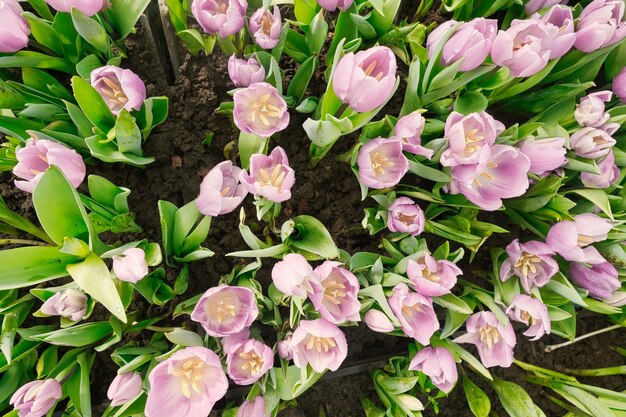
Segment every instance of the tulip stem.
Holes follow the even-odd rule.
[[[570,341],[564,342],[564,343],[547,346],[544,349],[545,352],[548,353],[552,352],[560,348],[571,345],[582,340],[605,333],[611,331],[619,329],[623,327],[622,325],[616,324],[596,331],[585,334]]]
[[[17,244],[21,244],[33,246],[48,246],[48,243],[33,240],[23,239],[0,239],[0,245]]]
[[[349,105],[348,103],[342,103],[342,104],[335,114],[334,115],[335,118],[340,119],[341,119],[344,112],[345,112]]]
[[[573,375],[582,376],[601,376],[622,375],[626,375],[626,364],[621,366],[609,367],[605,368],[591,369],[566,369],[566,372]]]

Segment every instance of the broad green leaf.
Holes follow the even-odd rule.
[[[111,333],[112,329],[109,322],[93,322],[73,326],[68,328],[41,333],[32,334],[27,336],[20,330],[20,334],[28,340],[41,341],[51,344],[62,346],[82,347],[87,346],[100,340]]]
[[[83,352],[76,357],[78,368],[68,378],[64,385],[74,406],[75,406],[81,417],[91,417],[92,415],[91,393],[90,386],[90,374],[94,358],[95,358],[95,353],[91,352]]]
[[[106,53],[109,51],[109,47],[107,34],[104,28],[94,19],[87,16],[76,8],[72,6],[71,14],[74,26],[81,37],[94,47],[101,52]]]
[[[536,406],[533,402],[528,393],[520,386],[512,382],[503,380],[497,378],[491,383],[498,396],[503,407],[511,417],[538,417],[536,410]]]
[[[28,247],[9,249],[0,251],[0,290],[33,286],[39,283],[62,277],[67,276],[66,266],[73,263],[80,261],[80,258],[74,256],[61,253],[57,247],[38,246]]]
[[[113,22],[122,39],[126,38],[132,31],[136,23],[150,2],[150,0],[111,0],[111,11],[114,17]]]
[[[0,56],[0,68],[16,68],[21,67],[51,69],[61,71],[70,74],[75,73],[75,68],[71,63],[66,60],[35,52],[27,51],[21,51],[12,55],[4,56]]]
[[[142,137],[141,132],[134,119],[128,110],[122,109],[118,115],[116,120],[115,129],[116,141],[120,152],[125,153],[129,153],[142,156]]]
[[[89,120],[97,127],[106,134],[109,130],[115,126],[115,118],[106,104],[98,92],[86,81],[76,76],[72,78],[72,85],[75,97],[81,109]]]
[[[486,395],[484,391],[473,382],[464,374],[462,377],[462,384],[469,407],[472,413],[476,417],[488,417],[491,410],[491,403],[488,396]]]
[[[611,219],[613,220],[613,215],[608,197],[604,190],[594,189],[580,189],[569,191],[579,195],[588,200],[597,206],[601,210]]]
[[[289,221],[293,222],[293,231],[286,241],[290,246],[318,255],[313,257],[305,255],[308,259],[336,259],[339,255],[338,250],[330,234],[324,225],[314,217],[305,215],[301,215],[295,217]]]

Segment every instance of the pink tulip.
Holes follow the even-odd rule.
[[[220,37],[224,38],[237,33],[243,28],[248,4],[246,0],[193,0],[191,7],[192,14],[206,33],[211,34],[216,34]]]
[[[314,292],[314,287],[318,287],[319,278],[311,266],[302,255],[296,253],[292,253],[284,256],[282,261],[277,262],[272,269],[272,279],[274,284],[279,291],[288,296],[293,296],[304,297]]]
[[[258,82],[249,85],[247,88],[237,90],[234,95],[234,102],[233,117],[235,125],[243,132],[256,135],[262,137],[269,137],[276,133],[285,129],[289,125],[290,116],[287,108],[287,104],[276,88],[265,82]]]
[[[227,356],[227,373],[231,380],[239,385],[249,385],[254,383],[258,380],[273,367],[274,359],[274,354],[271,348],[261,342],[254,339],[248,339],[232,347]]]
[[[465,116],[457,112],[453,112],[447,117],[445,128],[445,138],[448,142],[449,147],[443,153],[441,159],[441,164],[445,166],[452,166],[478,163],[483,152],[488,150],[494,144],[497,137],[504,129],[504,125],[485,112],[473,113]]]
[[[148,273],[148,266],[145,257],[145,253],[143,249],[139,248],[129,248],[123,252],[123,256],[113,256],[113,270],[115,274],[120,280],[133,283],[136,283],[145,277]]]
[[[91,17],[96,14],[103,9],[108,5],[108,1],[104,0],[46,0],[44,1],[54,9],[60,12],[65,12],[70,13],[73,7],[77,9],[84,14]]]
[[[525,5],[525,9],[527,16],[531,16],[538,11],[558,4],[567,4],[569,0],[529,0]]]
[[[426,222],[424,214],[422,210],[414,201],[407,197],[399,197],[388,207],[387,214],[387,225],[390,231],[394,232],[407,233],[413,236],[416,236],[422,233]]]
[[[421,137],[425,124],[425,120],[420,111],[415,111],[400,118],[397,122],[394,128],[394,136],[402,141],[403,151],[426,157],[427,159],[431,159],[434,153],[433,150],[421,146]]]
[[[496,366],[509,367],[513,362],[513,349],[516,344],[516,337],[511,323],[501,324],[492,312],[488,311],[484,311],[473,314],[469,317],[466,323],[467,333],[453,340],[458,343],[469,343],[473,344],[477,347],[481,361],[485,367],[490,367]]]
[[[592,243],[604,241],[608,237],[608,232],[612,229],[612,225],[609,221],[591,213],[574,216],[574,221],[562,221],[553,225],[549,231],[546,238],[546,242],[550,248],[567,260],[580,262],[599,263],[604,261],[596,249],[590,246]]]
[[[407,267],[407,274],[415,291],[425,296],[430,297],[441,296],[450,293],[457,281],[457,276],[462,274],[462,270],[453,263],[447,260],[437,260],[429,254],[424,255],[416,260],[409,260]]]
[[[408,369],[422,372],[429,377],[435,386],[445,393],[449,393],[456,383],[458,376],[457,367],[453,355],[444,347],[426,347],[419,351],[411,361]]]
[[[394,186],[399,183],[403,176],[407,173],[409,165],[407,159],[402,153],[403,146],[401,141],[396,138],[385,139],[383,138],[377,138],[368,142],[360,149],[357,161],[359,169],[359,178],[362,183],[368,187],[376,189],[380,189]]]
[[[236,334],[240,332],[251,325],[257,317],[259,312],[253,291],[245,287],[220,285],[216,287],[211,288],[204,293],[197,303],[191,315],[192,320],[200,323],[210,337],[223,337]]]
[[[546,305],[539,300],[523,294],[518,294],[513,299],[506,312],[510,319],[514,321],[526,324],[528,328],[524,335],[530,337],[532,341],[539,340],[545,334],[550,334],[551,330],[551,324]]]
[[[294,331],[290,345],[292,347],[294,364],[299,368],[304,368],[309,364],[314,371],[320,373],[326,370],[336,371],[344,361],[347,355],[347,344],[345,336],[341,330],[334,324],[322,318],[314,320],[304,320],[300,321],[299,327]]]
[[[171,357],[153,368],[149,375],[150,388],[145,409],[145,417],[171,417],[175,416],[196,417],[206,417],[211,411],[214,404],[224,396],[228,388],[228,381],[224,372],[218,356],[212,351],[203,347],[188,347],[174,353]]]
[[[338,8],[341,11],[345,11],[353,4],[354,0],[317,0],[318,5],[324,9],[333,12]]]
[[[257,44],[264,49],[273,49],[278,43],[281,35],[282,27],[281,13],[278,7],[275,4],[272,13],[267,9],[261,8],[254,12],[250,18],[249,23],[250,30]]]
[[[75,150],[71,149],[60,143],[45,139],[38,139],[30,138],[25,143],[23,147],[19,148],[16,152],[17,163],[13,169],[13,174],[20,179],[15,181],[15,186],[19,189],[26,192],[32,193],[44,172],[51,166],[55,166],[61,170],[70,183],[76,188],[82,183],[86,173],[86,168],[82,158]]]
[[[113,114],[118,115],[122,109],[126,109],[127,111],[140,110],[146,98],[146,91],[145,84],[135,73],[130,70],[114,66],[106,66],[95,69],[91,73],[91,84],[101,96]]]
[[[22,16],[23,10],[17,0],[2,0],[0,3],[0,53],[14,53],[28,46],[30,30],[27,20]]]
[[[315,269],[315,276],[318,280],[317,285],[313,286],[313,292],[309,294],[309,298],[313,304],[314,308],[318,311],[323,318],[334,324],[342,324],[347,321],[355,322],[360,321],[360,317],[359,312],[361,305],[358,299],[358,292],[360,288],[358,280],[355,275],[348,270],[339,266],[341,263],[333,261],[326,261]]]
[[[16,411],[19,417],[41,417],[45,415],[52,409],[56,402],[63,396],[62,392],[62,388],[59,382],[54,379],[46,379],[44,380],[37,380],[29,382],[19,388],[12,396],[9,401]]]
[[[208,216],[216,216],[233,212],[241,204],[248,193],[245,187],[241,184],[239,179],[242,171],[239,167],[233,165],[232,161],[223,161],[210,170],[201,183],[199,196],[196,200],[196,206],[201,213]]]
[[[565,156],[567,149],[564,147],[565,139],[560,137],[541,139],[536,139],[531,137],[520,142],[517,146],[520,151],[530,160],[530,167],[529,172],[533,173],[540,176],[544,176],[550,172],[555,170],[563,166],[568,162]]]
[[[610,101],[612,97],[612,91],[600,91],[588,95],[582,98],[577,106],[574,114],[577,121],[581,126],[599,128],[607,122],[610,116],[605,110],[605,103]]]
[[[114,407],[125,404],[130,401],[138,397],[142,390],[142,379],[140,374],[136,372],[128,372],[119,374],[114,378],[109,387],[107,392],[107,396],[111,402],[111,406]]]
[[[391,309],[398,319],[402,329],[406,335],[413,338],[423,345],[428,345],[432,336],[440,327],[439,322],[433,308],[433,304],[431,299],[415,292],[410,292],[407,284],[398,284],[393,289],[393,294],[388,300]]]
[[[571,8],[560,5],[556,5],[549,10],[545,15],[541,16],[538,13],[531,18],[542,21],[546,26],[553,37],[550,44],[550,59],[555,59],[561,57],[570,51],[576,39],[576,34],[574,30],[574,20]]]
[[[612,84],[612,90],[620,100],[624,103],[626,103],[626,67],[621,70],[617,76],[613,79]]]
[[[386,314],[378,310],[371,309],[367,311],[364,317],[364,321],[369,328],[375,332],[384,333],[392,332],[395,328],[391,321]]]
[[[234,54],[229,58],[228,65],[228,73],[231,80],[236,87],[247,87],[252,84],[264,81],[265,77],[265,70],[252,55],[248,60],[237,58]]]
[[[588,291],[590,296],[599,299],[611,299],[614,293],[621,288],[621,283],[616,268],[610,262],[603,260],[604,261],[592,264],[588,264],[577,262],[571,262],[569,270],[569,275],[573,282],[580,287]]]
[[[376,46],[355,54],[351,52],[343,56],[338,63],[333,75],[332,83],[335,94],[343,103],[347,103],[355,112],[369,112],[381,106],[388,101],[392,94],[396,79],[397,64],[394,53],[387,46]]]
[[[237,333],[225,336],[221,338],[220,342],[222,346],[222,349],[227,355],[234,346],[250,338],[250,329],[247,327],[241,331]]]
[[[60,316],[65,317],[75,322],[83,319],[87,310],[87,305],[88,297],[81,291],[72,288],[62,291],[58,291],[51,297],[45,301],[41,307],[40,311],[44,314],[52,316]]]
[[[585,187],[602,189],[607,188],[614,184],[619,179],[620,173],[620,169],[615,164],[615,158],[612,149],[606,156],[597,162],[597,165],[600,170],[600,174],[596,174],[585,172],[581,172],[580,177],[581,181]]]
[[[282,202],[291,199],[291,189],[295,182],[295,172],[289,165],[288,158],[284,150],[280,147],[275,147],[269,156],[261,154],[255,154],[251,156],[249,172],[242,171],[239,176],[242,186],[249,192],[259,197],[263,197],[274,202]]]
[[[265,413],[266,404],[265,399],[259,395],[252,400],[248,400],[243,403],[239,408],[235,417],[270,417],[271,413]]]
[[[506,247],[506,251],[509,257],[503,263],[500,270],[500,278],[503,282],[515,275],[519,277],[521,285],[526,293],[530,294],[533,287],[544,287],[559,270],[559,266],[553,257],[554,253],[547,244],[537,241],[531,241],[521,244],[517,238]]]
[[[570,137],[570,145],[577,155],[584,158],[596,159],[601,158],[608,154],[616,143],[615,139],[608,133],[605,130],[592,127],[586,127],[580,129]]]
[[[277,344],[277,352],[280,358],[287,360],[293,360],[293,350],[291,346],[292,332],[287,332],[284,339],[279,341]]]
[[[626,25],[623,20],[624,14],[624,2],[621,0],[594,0],[584,8],[578,19],[577,34],[575,45],[576,48],[584,52],[592,52],[596,50],[618,42],[626,36]]]

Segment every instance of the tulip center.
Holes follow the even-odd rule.
[[[370,154],[371,168],[375,176],[381,175],[385,173],[385,168],[393,166],[393,163],[389,161],[387,157],[383,156],[381,152],[372,152]]]
[[[398,216],[398,218],[400,221],[401,222],[407,226],[409,226],[415,223],[416,215],[411,215],[413,216],[402,214],[404,213],[400,213]]]
[[[484,140],[484,136],[477,134],[479,130],[475,128],[466,134],[466,140],[465,153],[469,155],[474,153],[482,147],[476,143]]]
[[[308,341],[306,345],[306,349],[311,350],[315,349],[316,351],[321,353],[322,351],[327,352],[332,348],[336,347],[335,340],[331,337],[321,337],[310,335]]]
[[[270,103],[268,103],[272,95],[268,93],[264,95],[256,102],[252,104],[252,110],[251,114],[252,122],[256,122],[257,116],[261,123],[267,127],[271,125],[270,120],[269,122],[268,117],[272,118],[276,118],[280,117],[281,113],[280,108]]]
[[[324,280],[322,284],[324,288],[324,297],[333,304],[338,305],[342,303],[342,299],[346,297],[345,285],[333,279],[334,280],[325,281]]]
[[[523,276],[527,278],[529,271],[534,274],[537,272],[537,264],[541,263],[541,259],[537,256],[526,252],[523,252],[519,259],[514,263],[514,268],[521,270]]]
[[[500,339],[500,334],[497,328],[489,325],[485,325],[487,326],[480,328],[479,333],[479,337],[481,342],[485,343],[490,350],[494,345],[498,343]]]
[[[244,371],[249,371],[251,375],[259,374],[262,369],[264,361],[256,352],[253,351],[249,352],[241,352],[239,355],[244,362],[241,367]]]
[[[585,235],[579,234],[577,238],[577,244],[579,247],[583,247],[593,243],[594,239],[590,237]]]
[[[610,142],[600,135],[595,135],[597,136],[593,136],[592,139],[595,145],[599,145],[597,146],[603,145]]]
[[[375,59],[370,62],[366,68],[363,68],[365,62],[360,63],[359,66],[362,70],[363,69],[366,76],[372,76],[373,71],[375,70],[378,63],[379,62]],[[374,78],[377,80],[379,80],[384,76],[384,72],[380,70]]]
[[[128,102],[128,98],[122,89],[121,84],[117,78],[109,77],[106,76],[101,79],[108,88],[100,87],[100,91],[107,96],[105,99],[117,109],[121,109]]]
[[[261,181],[258,181],[261,186],[270,186],[274,187],[279,190],[281,189],[283,184],[286,177],[286,171],[282,169],[282,165],[276,164],[270,174],[268,170],[261,168],[258,172],[261,177]]]
[[[228,195],[231,190],[231,187],[229,186],[227,186],[223,188],[220,193],[222,197],[224,197]]]
[[[235,317],[237,308],[236,309],[237,302],[231,297],[225,297],[217,302],[213,300],[208,300],[207,305],[207,312],[209,317],[215,317],[218,322],[222,323],[227,319]]]
[[[489,172],[485,170],[473,179],[473,183],[477,185],[478,186],[482,186],[482,183],[480,177],[484,178],[483,179],[483,180],[492,181],[495,179],[495,176]],[[490,161],[486,164],[488,168],[496,168],[497,164],[492,161]]]
[[[424,268],[422,272],[422,276],[426,279],[432,282],[436,283],[440,281],[441,281],[441,277],[437,274],[431,271],[427,268]]]
[[[528,311],[522,311],[520,315],[520,318],[525,322],[523,323],[529,324],[529,321],[533,320]]]
[[[412,317],[413,315],[422,311],[422,310],[421,306],[417,303],[413,305],[410,305],[404,304],[401,309],[401,311],[404,315],[408,317]]]
[[[199,383],[202,379],[206,369],[207,364],[197,358],[189,359],[179,365],[172,371],[172,375],[181,377],[181,389],[184,396],[189,399],[191,396],[191,390],[195,391],[196,393],[201,394]]]
[[[217,12],[221,14],[226,14],[227,12],[229,3],[228,0],[218,0],[215,2],[217,6]]]
[[[263,15],[261,19],[261,31],[268,36],[270,36],[270,33],[272,25],[272,17],[270,13],[266,11]]]

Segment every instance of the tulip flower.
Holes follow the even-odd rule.
[[[620,100],[624,103],[626,103],[626,67],[621,70],[617,76],[613,79],[612,84],[612,90]]]
[[[426,220],[423,211],[414,201],[407,197],[399,197],[388,207],[387,214],[387,225],[390,231],[395,232],[407,233],[413,236],[417,236],[423,232]]]
[[[537,241],[531,241],[521,244],[517,238],[506,247],[506,251],[509,257],[503,263],[500,270],[500,278],[503,282],[515,275],[519,277],[521,285],[526,293],[530,294],[533,287],[542,287],[546,285],[555,274],[559,271],[559,267],[556,261],[553,257],[555,254],[547,244]]]
[[[63,291],[56,292],[53,296],[46,300],[41,307],[40,311],[44,314],[52,316],[60,316],[65,317],[75,322],[84,318],[86,314],[88,297],[81,291],[71,288]]]
[[[323,318],[313,320],[301,320],[299,325],[293,333],[290,345],[292,349],[294,364],[299,368],[303,368],[309,365],[316,372],[320,373],[326,370],[336,371],[344,361],[347,355],[347,342],[344,334],[337,326]]]
[[[247,87],[252,84],[264,81],[266,73],[264,69],[252,55],[248,60],[237,58],[234,54],[229,58],[228,65],[228,73],[231,80],[236,87]]]
[[[440,163],[445,166],[453,166],[478,163],[483,152],[488,150],[494,144],[497,137],[504,129],[504,125],[485,112],[473,113],[465,116],[457,112],[452,112],[446,120],[444,137],[448,142],[448,148],[443,152]]]
[[[55,404],[63,395],[60,383],[54,379],[46,379],[44,380],[38,380],[29,382],[19,388],[12,396],[9,401],[16,411],[19,417],[41,417],[45,415],[52,409]]]
[[[378,310],[371,309],[367,311],[364,317],[364,321],[367,326],[373,331],[381,333],[386,333],[391,332],[396,328],[386,314]]]
[[[253,291],[245,287],[220,285],[216,287],[211,288],[204,293],[197,303],[191,315],[192,320],[200,323],[210,337],[223,337],[236,334],[240,332],[251,325],[257,317],[259,312]]]
[[[44,172],[53,165],[61,170],[70,183],[76,188],[82,183],[86,173],[86,168],[82,157],[75,150],[71,149],[60,143],[45,139],[39,139],[29,138],[24,145],[16,151],[16,155],[17,163],[13,169],[13,174],[21,180],[15,180],[15,186],[19,189],[26,192],[32,193]]]
[[[616,268],[609,262],[604,260],[601,262],[593,264],[588,264],[577,262],[571,262],[569,270],[569,276],[576,285],[588,291],[590,296],[599,299],[611,299],[614,293],[622,286]]]
[[[280,358],[287,360],[293,360],[293,350],[291,346],[292,332],[287,332],[284,339],[279,341],[277,344],[277,352]]]
[[[617,307],[621,307],[625,305],[626,305],[626,291],[615,291],[611,297],[607,299],[605,299],[601,300],[607,304]]]
[[[430,297],[441,296],[450,293],[457,281],[457,276],[462,274],[462,270],[452,262],[445,260],[437,260],[429,254],[425,254],[416,261],[410,259],[407,266],[407,274],[415,291],[425,296]]]
[[[469,343],[473,344],[477,347],[481,361],[485,367],[490,367],[496,366],[509,367],[513,362],[513,349],[516,343],[515,333],[510,322],[503,324],[499,322],[495,315],[489,311],[483,311],[471,315],[466,322],[467,333],[453,340],[457,343]]]
[[[0,53],[14,53],[28,46],[30,30],[30,27],[26,19],[22,16],[23,10],[17,0],[4,0],[0,2]]]
[[[419,351],[411,361],[408,369],[422,372],[430,378],[434,385],[438,387],[442,392],[448,393],[452,390],[458,378],[457,367],[453,355],[444,347],[426,347]]]
[[[577,106],[574,114],[577,121],[581,126],[599,128],[607,122],[610,116],[605,110],[605,103],[610,101],[612,97],[612,92],[604,90],[590,94],[582,98]]]
[[[274,354],[271,348],[261,342],[254,339],[248,339],[232,347],[227,356],[227,373],[231,380],[239,385],[249,385],[254,383],[258,380],[273,367],[274,359]]]
[[[324,9],[333,12],[337,9],[341,11],[345,11],[353,4],[354,0],[317,0],[318,5]]]
[[[224,353],[228,354],[233,347],[246,340],[250,338],[250,328],[244,328],[243,330],[237,333],[225,336],[221,338],[220,342]]]
[[[105,66],[96,69],[91,72],[90,78],[91,84],[103,99],[113,114],[118,115],[122,109],[126,109],[127,111],[140,110],[146,98],[146,91],[145,84],[135,73],[130,70],[114,66]]]
[[[248,4],[246,0],[193,0],[191,7],[192,14],[204,31],[204,32],[224,38],[237,33],[243,28]]]
[[[196,417],[206,417],[211,411],[214,404],[224,396],[228,388],[228,381],[224,372],[218,356],[212,351],[203,347],[188,347],[174,353],[171,357],[153,368],[149,375],[150,388],[147,399],[145,410],[145,417],[171,417],[175,416]]]
[[[606,156],[597,162],[597,165],[600,170],[600,174],[595,174],[587,172],[581,172],[580,177],[581,181],[586,187],[602,189],[607,188],[614,184],[619,179],[620,173],[620,169],[615,164],[615,159],[613,151],[610,151]]]
[[[119,374],[114,378],[109,387],[107,392],[107,396],[111,402],[111,406],[114,407],[125,404],[139,396],[142,391],[142,379],[140,374],[136,372],[127,372],[125,373]]]
[[[590,53],[596,50],[618,42],[626,36],[626,24],[623,20],[624,16],[624,4],[623,0],[594,0],[584,8],[578,19],[577,34],[575,45],[576,48],[584,52]]]
[[[84,14],[90,17],[96,14],[103,9],[109,4],[107,0],[44,0],[48,5],[57,11],[62,12],[70,13],[73,7],[77,9]]]
[[[292,253],[284,256],[282,261],[277,262],[272,269],[272,279],[274,284],[279,291],[288,296],[295,296],[304,297],[314,292],[314,286],[318,286],[319,277],[307,261],[302,255],[296,253]]]
[[[525,9],[527,16],[531,16],[538,11],[558,4],[567,4],[569,0],[529,0],[525,5]]]
[[[259,197],[263,197],[274,202],[282,202],[291,199],[291,189],[295,182],[295,172],[289,165],[288,158],[284,150],[280,147],[276,147],[272,151],[269,156],[261,154],[255,154],[251,156],[249,172],[242,171],[239,176],[242,186],[249,192]]]
[[[394,136],[402,141],[403,151],[426,157],[427,159],[431,159],[434,153],[433,150],[421,146],[421,135],[424,129],[425,124],[425,120],[420,111],[415,111],[400,118],[397,122],[394,128]]]
[[[514,321],[526,324],[528,328],[524,335],[530,337],[532,341],[538,340],[545,334],[550,334],[551,330],[551,324],[546,305],[539,300],[523,294],[518,294],[513,299],[506,312],[510,319]]]
[[[315,276],[318,281],[317,285],[313,286],[313,292],[309,294],[309,298],[313,304],[314,308],[318,311],[323,318],[334,324],[342,324],[347,321],[355,322],[360,321],[360,317],[359,313],[361,305],[358,299],[358,292],[360,288],[358,280],[354,274],[348,270],[339,266],[342,263],[333,261],[326,261],[315,269]]]
[[[124,251],[122,256],[113,256],[113,270],[115,274],[120,280],[133,283],[136,283],[145,277],[148,273],[148,266],[145,257],[145,253],[143,249],[139,248],[129,248]]]
[[[282,27],[282,23],[280,11],[278,7],[275,4],[272,13],[267,9],[261,8],[254,12],[250,18],[249,23],[250,30],[257,44],[264,49],[273,49],[278,43],[281,35]]]
[[[607,237],[612,225],[609,221],[591,213],[576,215],[573,221],[561,221],[553,225],[547,234],[546,241],[551,250],[555,251],[564,258],[569,261],[596,263],[602,263],[604,260],[594,247],[590,246],[592,243],[604,241]]]
[[[248,400],[243,403],[239,408],[235,417],[270,417],[271,414],[265,412],[266,403],[264,398],[259,395],[252,400]]]
[[[409,165],[407,159],[402,153],[403,146],[401,141],[396,138],[384,139],[386,138],[377,138],[368,142],[360,149],[357,161],[359,169],[359,178],[362,183],[368,187],[378,189],[391,187],[399,183],[403,176],[407,173]]]
[[[388,300],[390,306],[393,312],[398,319],[402,329],[406,335],[413,338],[423,345],[428,345],[432,336],[440,327],[439,322],[433,308],[433,304],[431,299],[415,292],[410,292],[407,284],[398,284],[393,289],[393,294]]]
[[[548,30],[553,36],[550,45],[550,59],[555,59],[561,57],[571,50],[576,38],[576,34],[574,30],[574,19],[571,8],[560,5],[556,5],[549,10],[545,15],[541,16],[537,14],[533,16],[533,19],[542,21],[546,26]]]
[[[540,176],[544,176],[553,171],[567,164],[567,160],[565,156],[567,149],[564,147],[565,139],[560,137],[541,139],[536,139],[531,137],[520,142],[517,146],[520,151],[530,160],[530,165],[529,172],[533,173]]]
[[[290,118],[286,102],[275,87],[265,82],[258,82],[250,85],[244,89],[237,90],[234,95],[234,102],[233,117],[235,125],[243,132],[256,135],[262,137],[269,137],[278,132],[283,130],[288,126]]]
[[[196,206],[201,213],[208,216],[216,216],[229,213],[233,211],[241,204],[248,193],[245,187],[241,184],[239,179],[242,171],[239,167],[233,165],[232,161],[223,161],[210,170],[201,183],[199,196],[196,200]]]
[[[394,53],[387,46],[376,46],[355,54],[351,52],[343,56],[339,61],[333,74],[332,84],[335,93],[342,102],[348,104],[355,112],[369,112],[381,106],[388,101],[392,94],[396,81],[396,74],[397,66]]]

